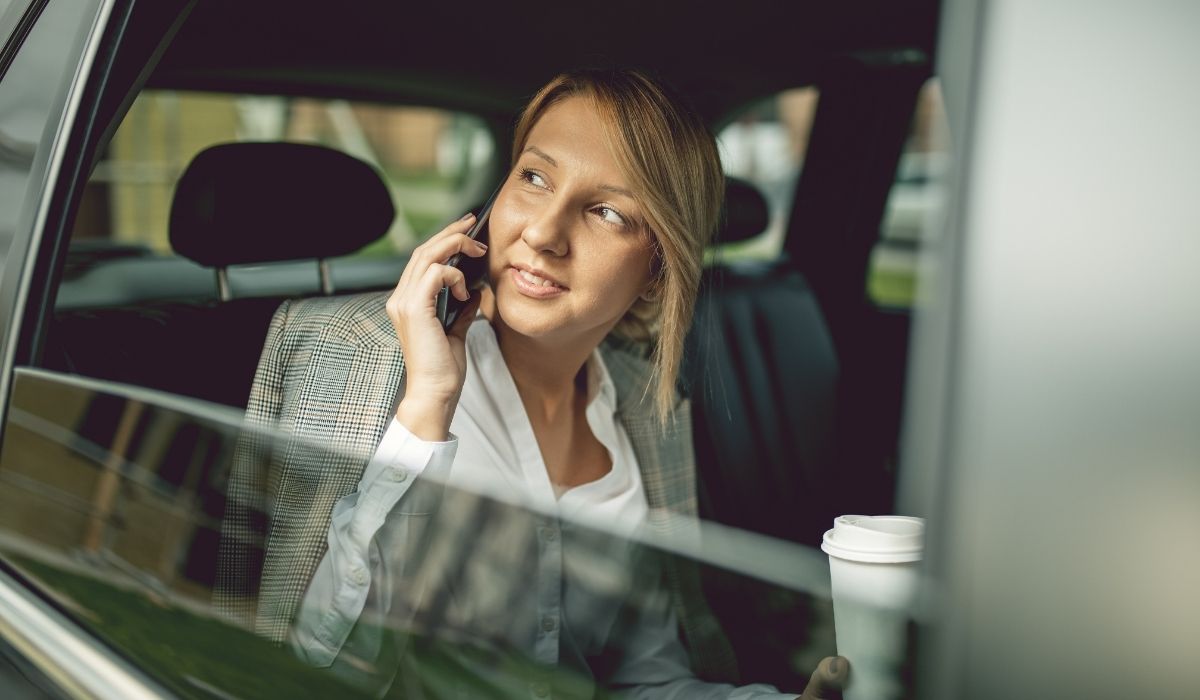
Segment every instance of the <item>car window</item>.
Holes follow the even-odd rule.
[[[364,456],[347,443],[319,442],[243,423],[240,413],[23,368],[16,375],[7,432],[0,459],[0,548],[6,561],[42,589],[71,616],[182,697],[369,697],[390,685],[395,693],[428,697],[587,697],[673,671],[683,655],[670,606],[673,575],[704,583],[710,604],[737,651],[743,677],[799,692],[816,662],[833,649],[825,556],[814,550],[727,529],[692,531],[698,525],[667,519],[640,530],[589,520],[532,503],[506,501],[429,467],[382,525],[365,502],[361,521],[322,517],[357,486],[350,466]],[[329,536],[341,543],[347,585],[391,592],[360,598],[350,621],[332,625],[343,653],[330,669],[324,641],[325,617],[304,612],[309,589],[320,600],[321,562]],[[360,574],[352,540],[358,526],[376,532],[369,573]],[[319,466],[321,489],[302,470]],[[697,630],[689,643],[712,646]],[[384,467],[380,479],[402,482]],[[567,591],[560,617],[558,585]],[[586,606],[573,601],[584,590]],[[538,649],[555,648],[556,659]]]
[[[880,230],[880,237],[871,254],[867,285],[868,297],[878,306],[892,308],[910,308],[915,302],[920,247],[935,242],[922,239],[926,232],[936,232],[941,228],[933,218],[940,216],[946,189],[941,184],[950,160],[948,128],[939,80],[935,76],[920,89],[908,137],[901,155],[894,183],[889,194]]]
[[[15,38],[13,32],[20,22],[32,0],[22,0],[18,2],[11,0],[0,0],[0,49],[6,49],[9,42]]]
[[[20,8],[13,11],[13,15],[9,17],[4,16],[14,5],[14,0],[0,0],[0,48],[4,47],[10,37],[10,33],[19,19],[18,12]]]
[[[115,133],[88,186],[87,197],[72,239],[83,246],[141,247],[157,253],[171,253],[168,237],[168,216],[176,182],[196,153],[215,144],[234,141],[285,141],[318,144],[345,152],[372,165],[386,179],[398,215],[386,236],[359,253],[365,256],[392,256],[409,251],[424,238],[471,207],[481,204],[493,182],[498,155],[491,132],[483,120],[470,114],[420,106],[390,105],[317,98],[146,90],[138,96]]]
[[[809,86],[786,90],[747,107],[718,132],[717,138],[722,164],[727,175],[746,180],[758,188],[767,201],[769,218],[768,228],[759,235],[748,240],[720,246],[719,253],[722,260],[753,259],[775,259],[781,251],[798,179],[802,167],[819,95],[817,87]]]
[[[656,474],[670,484],[647,483],[652,511],[645,527],[625,528],[615,519],[588,520],[555,505],[509,500],[436,470],[418,475],[371,458],[389,419],[399,377],[386,375],[375,347],[328,346],[364,360],[368,371],[349,384],[378,394],[344,404],[332,393],[299,391],[299,404],[259,410],[284,351],[262,344],[282,299],[315,294],[285,268],[280,286],[218,300],[212,271],[172,256],[168,240],[171,199],[181,173],[202,148],[229,141],[297,141],[335,148],[370,164],[383,176],[399,216],[390,232],[352,263],[384,262],[382,278],[394,285],[397,254],[486,196],[500,154],[484,121],[449,111],[320,99],[154,90],[141,93],[100,155],[83,197],[37,365],[15,370],[0,465],[0,549],[6,561],[71,617],[182,697],[376,697],[390,687],[394,695],[468,697],[603,697],[693,667],[716,678],[766,683],[798,693],[820,658],[834,652],[828,564],[818,549],[694,518],[697,500],[693,475]],[[806,87],[751,106],[720,134],[726,172],[752,181],[767,198],[771,224],[760,237],[728,247],[730,258],[777,258],[818,95]],[[738,495],[751,498],[773,488],[786,499],[797,478],[752,465],[753,443],[708,477],[710,495],[738,483]],[[400,505],[368,504],[365,465],[376,480],[419,484]],[[691,454],[691,433],[674,442],[635,423],[629,440]],[[360,589],[349,612],[329,613],[328,602]],[[312,420],[348,406],[335,432]],[[833,371],[821,364],[819,383],[804,390],[822,396]],[[276,409],[305,419],[278,431]],[[361,518],[346,515],[360,499],[368,506]],[[670,488],[683,493],[676,504],[661,501]],[[260,280],[279,271],[246,266]],[[753,366],[733,355],[732,373]],[[250,396],[256,374],[269,386]],[[359,548],[331,547],[341,537]],[[764,432],[764,450],[778,442]]]

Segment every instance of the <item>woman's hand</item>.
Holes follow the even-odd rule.
[[[465,235],[476,219],[471,213],[447,227],[414,250],[386,307],[404,353],[406,390],[395,415],[397,420],[416,436],[424,440],[444,441],[464,382],[466,369],[465,336],[478,305],[479,293],[472,298],[461,271],[446,264],[450,257],[459,252],[472,257],[482,257],[487,247]],[[470,300],[450,330],[446,332],[436,314],[436,300],[441,287],[448,287],[455,298],[464,301]]]
[[[810,678],[809,682],[799,700],[840,700],[849,674],[849,662],[843,657],[827,657],[820,662]]]

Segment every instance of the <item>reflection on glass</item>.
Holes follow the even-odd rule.
[[[29,199],[28,190],[36,159],[45,156],[55,131],[56,120],[52,120],[56,100],[63,88],[62,80],[73,74],[67,71],[74,68],[78,47],[71,41],[85,20],[94,14],[95,2],[51,3],[42,13],[0,82],[0,264],[5,259],[21,215],[37,203]]]
[[[674,686],[685,697],[728,697],[729,689],[689,680],[695,667],[739,683],[767,683],[798,694],[818,660],[834,651],[824,554],[795,545],[655,514],[640,530],[584,521],[473,490],[469,484],[443,483],[432,468],[413,480],[393,507],[360,508],[352,519],[331,505],[354,493],[358,479],[330,478],[343,466],[400,484],[407,478],[357,455],[284,435],[241,429],[239,412],[185,405],[173,408],[98,390],[99,385],[23,369],[17,375],[0,467],[0,543],[4,556],[80,621],[183,696],[319,697],[601,697],[637,686],[656,694]],[[307,473],[277,471],[281,456],[301,453],[320,468]],[[720,625],[679,630],[681,621],[702,619],[710,608]],[[699,659],[699,649],[733,652]],[[747,697],[770,687],[746,687]]]

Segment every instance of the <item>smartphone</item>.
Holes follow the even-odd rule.
[[[479,293],[475,289],[487,274],[487,255],[476,258],[461,253],[457,253],[448,260],[447,265],[460,269],[464,274],[467,288],[473,293]],[[460,301],[452,295],[448,287],[443,287],[439,292],[436,303],[436,311],[444,329],[448,330],[458,318],[467,302]],[[493,204],[500,190],[499,186],[491,195],[477,215],[475,222],[466,234],[471,238],[487,244],[487,224]]]

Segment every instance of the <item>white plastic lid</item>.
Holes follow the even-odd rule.
[[[890,515],[878,516],[844,515],[835,519],[833,528],[825,532],[821,548],[829,555],[851,561],[875,563],[901,563],[921,560],[922,555],[924,526],[923,518]]]

